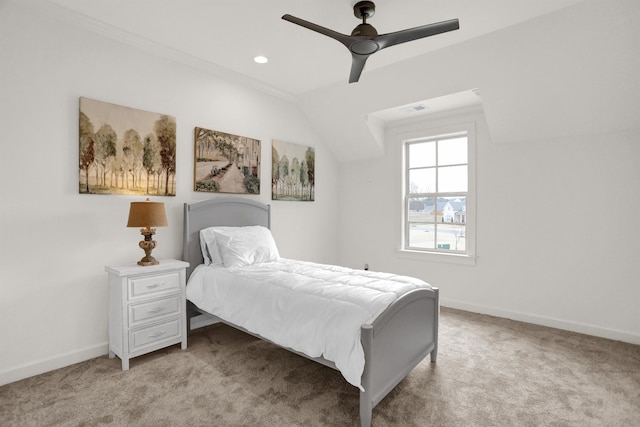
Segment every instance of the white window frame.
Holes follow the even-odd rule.
[[[470,114],[461,114],[457,115],[450,115],[443,119],[434,119],[397,125],[388,129],[388,136],[395,147],[398,183],[398,201],[396,209],[396,234],[397,238],[396,249],[396,255],[401,258],[425,261],[442,262],[469,265],[475,265],[476,261],[476,153],[477,140],[475,120],[469,122]],[[407,226],[408,222],[406,206],[406,173],[407,169],[405,148],[408,141],[427,140],[441,135],[466,133],[468,148],[468,178],[466,232],[466,249],[464,253],[433,250],[415,250],[407,248]],[[473,114],[474,118],[478,114]]]
[[[457,166],[464,166],[468,173],[468,152],[464,163],[439,165],[439,153],[442,144],[446,144],[448,140],[464,138],[468,149],[468,134],[465,130],[457,133],[436,135],[436,136],[403,141],[405,162],[404,167],[405,176],[403,189],[404,193],[404,248],[408,250],[413,250],[421,252],[450,253],[461,255],[467,255],[466,242],[466,223],[463,221],[465,231],[464,235],[465,241],[464,250],[459,250],[456,248],[445,249],[438,246],[434,248],[422,248],[410,245],[411,238],[408,231],[411,226],[411,222],[409,217],[410,209],[410,199],[417,197],[425,198],[430,197],[434,199],[434,207],[436,211],[434,222],[429,224],[433,224],[436,242],[440,239],[437,237],[440,224],[438,221],[438,201],[443,198],[462,197],[465,199],[465,210],[466,208],[466,199],[468,195],[468,178],[466,183],[467,187],[464,191],[450,192],[440,191],[439,179],[442,168],[447,168]],[[412,169],[408,164],[411,160],[409,152],[411,146],[415,144],[429,143],[431,142],[435,143],[435,164],[428,166],[428,169],[435,169],[435,180],[436,186],[432,191],[417,193],[411,193],[407,187]],[[443,216],[444,224],[449,223]],[[424,169],[423,166],[417,169]]]

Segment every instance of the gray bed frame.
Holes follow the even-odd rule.
[[[362,427],[370,427],[373,408],[429,354],[432,363],[436,361],[437,351],[439,312],[439,288],[412,290],[390,306],[370,324],[361,326],[361,340],[365,358],[365,365],[361,380],[364,391],[360,391],[360,419]],[[183,260],[190,263],[187,273],[188,278],[195,267],[203,263],[198,232],[204,228],[215,226],[235,226],[258,225],[271,228],[270,206],[254,200],[241,197],[222,197],[194,203],[184,203],[184,233]],[[221,321],[233,327],[253,335],[250,331],[199,310],[192,303],[188,302],[188,331],[204,325]],[[335,364],[323,358],[313,358],[288,348],[286,349],[332,368],[336,370]],[[199,319],[198,326],[193,319]],[[202,321],[203,317],[211,320]]]

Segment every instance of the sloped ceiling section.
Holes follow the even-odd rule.
[[[23,3],[29,3],[38,8],[57,5],[75,15],[76,21],[85,20],[87,27],[147,49],[193,63],[197,66],[214,71],[232,71],[283,92],[295,95],[339,82],[347,82],[351,61],[348,51],[336,41],[282,20],[281,15],[288,13],[337,31],[348,34],[360,22],[353,14],[352,6],[358,0],[326,0],[318,1],[282,0],[244,0],[240,2],[217,0],[8,0]],[[367,69],[371,70],[489,33],[585,0],[401,0],[375,0],[376,12],[370,23],[383,33],[456,18],[463,24],[460,30],[395,46],[367,60]],[[268,66],[256,66],[250,59],[258,54],[265,55],[270,59]]]
[[[367,117],[376,111],[476,88],[480,89],[484,109],[494,143],[520,143],[572,138],[588,135],[640,128],[640,56],[636,53],[640,42],[640,4],[635,0],[618,0],[611,2],[587,1],[500,31],[382,68],[369,71],[359,83],[347,86],[338,84],[298,96],[300,105],[321,136],[342,162],[379,156],[383,150],[378,122],[371,130],[367,124]]]
[[[640,3],[635,0],[617,0],[612,2],[590,1],[526,23],[511,31],[507,30],[482,38],[482,50],[487,52],[486,64],[495,64],[494,73],[488,66],[484,71],[483,81],[488,91],[481,91],[494,143],[523,142],[571,137],[626,130],[640,126],[640,56],[637,51],[640,44]]]

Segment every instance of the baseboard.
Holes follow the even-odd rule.
[[[0,386],[64,367],[87,360],[108,354],[108,343],[104,343],[77,351],[70,352],[56,357],[26,364],[7,370],[0,372]]]
[[[103,356],[108,354],[108,342],[76,351],[70,352],[56,357],[26,364],[0,372],[0,386],[54,370],[94,358]],[[201,315],[192,320],[191,329],[195,329],[210,325],[219,322],[219,319],[209,315]]]
[[[561,319],[534,315],[532,314],[506,310],[494,307],[467,303],[461,301],[441,298],[439,303],[443,307],[448,307],[476,313],[485,314],[554,328],[620,341],[635,344],[640,344],[640,335],[624,331],[599,327],[594,325],[573,322]]]

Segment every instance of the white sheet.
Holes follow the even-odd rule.
[[[312,357],[322,357],[333,362],[349,383],[363,390],[360,382],[364,367],[364,354],[360,340],[360,327],[364,324],[369,324],[393,302],[399,297],[409,291],[420,288],[430,289],[430,285],[416,278],[285,259],[276,262],[262,263],[248,266],[227,268],[200,265],[196,268],[187,285],[187,298],[201,309],[285,347],[293,349]]]

